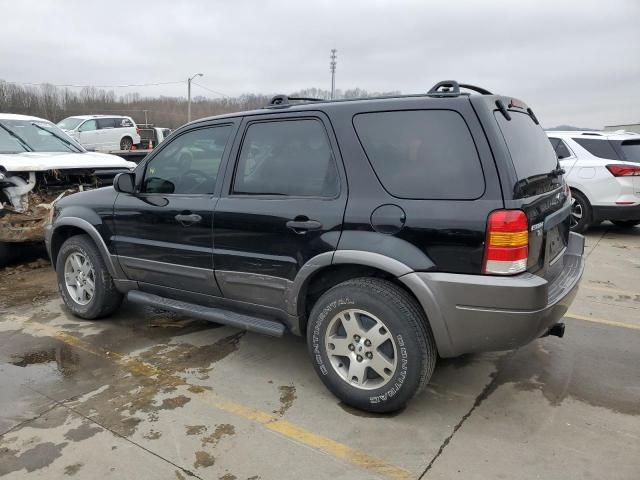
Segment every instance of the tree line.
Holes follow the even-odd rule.
[[[0,113],[10,113],[36,116],[47,119],[55,123],[67,117],[76,115],[107,114],[131,116],[139,125],[147,121],[157,126],[175,128],[186,122],[187,100],[183,97],[145,97],[138,93],[133,93],[117,96],[114,91],[92,87],[85,87],[78,89],[62,88],[47,84],[36,86],[26,86],[0,80]],[[211,98],[199,96],[192,98],[192,119],[260,108],[266,106],[273,95],[249,93],[231,97]],[[360,88],[336,91],[336,98],[359,98],[373,96],[396,95],[400,92],[369,92]],[[317,88],[306,88],[290,95],[294,96],[330,99],[330,91]]]

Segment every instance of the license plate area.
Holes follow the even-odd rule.
[[[567,239],[561,232],[559,226],[557,226],[546,232],[546,253],[545,257],[547,260],[547,265],[549,266],[555,263],[566,248],[567,244]]]

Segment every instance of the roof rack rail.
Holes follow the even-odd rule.
[[[285,108],[291,105],[291,101],[307,102],[311,102],[326,101],[318,98],[308,97],[294,97],[281,94],[279,95],[275,95],[270,101],[267,107],[270,108]]]
[[[483,95],[491,95],[492,93],[486,89],[469,84],[459,83],[454,80],[444,80],[446,81],[441,81],[436,84],[428,91],[427,95],[435,97],[453,97],[461,95],[460,89],[462,88],[474,91]]]

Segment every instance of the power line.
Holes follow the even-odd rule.
[[[105,85],[90,85],[68,84],[54,84],[43,82],[39,83],[33,82],[24,82],[6,81],[5,83],[28,86],[41,86],[50,85],[56,87],[81,88],[118,88],[139,87],[158,86],[174,84],[184,84],[184,81],[162,82],[153,83],[133,84]]]
[[[212,93],[225,97],[229,97],[229,96],[225,94],[211,89],[205,86],[195,82],[192,82],[193,85],[196,85]]]

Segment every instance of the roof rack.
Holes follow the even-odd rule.
[[[454,97],[459,96],[462,94],[460,90],[461,88],[474,91],[483,95],[492,95],[491,92],[483,88],[469,84],[459,83],[454,80],[445,80],[437,83],[428,91],[427,95],[434,97]]]
[[[270,101],[267,108],[285,108],[291,105],[291,101],[302,102],[313,102],[326,101],[322,99],[310,97],[294,97],[281,94],[279,95],[275,95]]]

